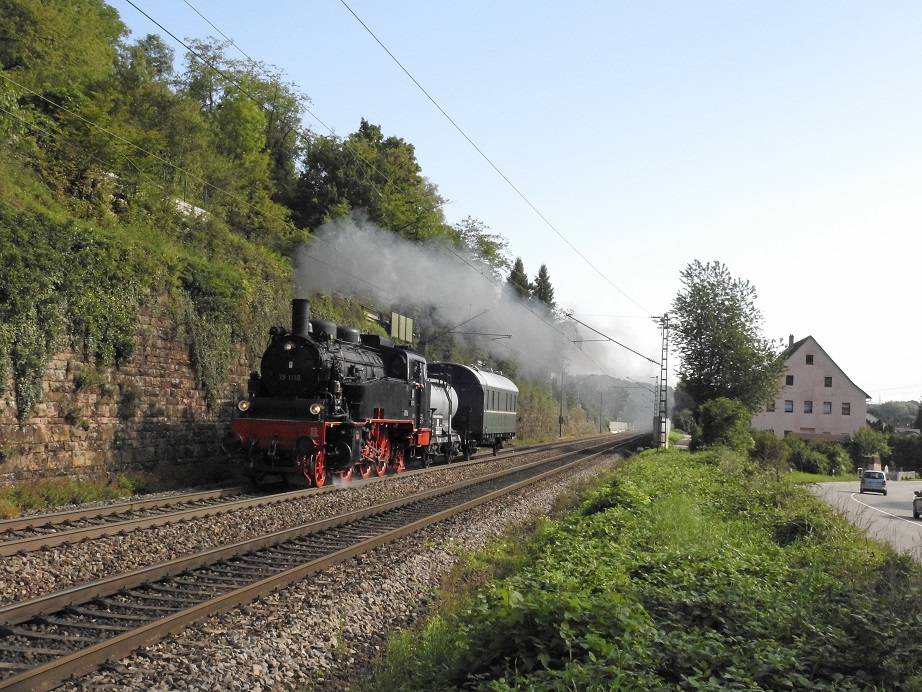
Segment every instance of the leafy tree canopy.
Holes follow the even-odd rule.
[[[467,218],[453,227],[458,235],[458,244],[464,249],[469,252],[474,259],[489,267],[496,278],[500,278],[502,274],[509,266],[509,261],[506,255],[508,248],[508,242],[501,235],[489,233],[490,228],[480,221],[468,216]]]
[[[868,413],[878,417],[882,422],[891,427],[918,427],[914,425],[918,417],[920,406],[919,401],[887,401],[878,405],[868,404]]]
[[[888,436],[884,433],[864,427],[856,430],[851,436],[851,442],[853,450],[856,454],[858,462],[862,457],[879,456],[887,456],[891,452],[888,440]]]
[[[277,190],[276,201],[284,201],[292,193],[296,180],[295,163],[302,152],[299,130],[302,116],[311,101],[292,83],[284,81],[283,76],[278,70],[260,62],[235,60],[227,57],[226,50],[230,42],[191,40],[189,44],[191,50],[185,57],[185,70],[180,81],[180,92],[198,102],[204,114],[212,114],[221,109],[226,102],[239,102],[244,98],[262,111],[261,122],[262,145],[268,154],[272,179]]]
[[[115,58],[117,41],[127,31],[116,11],[101,0],[83,0],[76,2],[65,0],[0,0],[0,70],[12,72],[16,80],[30,88],[55,91],[65,90],[76,84],[84,84],[104,79],[110,71]]]
[[[784,364],[777,345],[761,336],[762,316],[755,306],[756,290],[748,281],[732,277],[726,266],[717,261],[704,264],[696,259],[681,272],[682,288],[673,301],[671,319],[673,341],[681,359],[678,374],[683,389],[693,402],[696,413],[704,403],[720,397],[738,400],[752,413],[758,410],[777,393]]]
[[[301,176],[291,203],[300,226],[313,230],[328,220],[347,216],[352,210],[364,209],[371,221],[406,238],[416,240],[457,237],[457,233],[445,222],[442,206],[445,201],[439,194],[436,186],[422,176],[413,145],[395,136],[385,137],[380,127],[363,119],[358,130],[345,139],[318,137],[309,142]]]

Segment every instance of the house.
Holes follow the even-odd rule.
[[[804,438],[838,440],[843,440],[866,424],[867,402],[870,397],[850,380],[811,335],[795,343],[791,334],[788,348],[782,354],[787,366],[780,390],[775,399],[766,405],[766,410],[753,416],[751,428],[774,431],[778,436],[791,435]]]

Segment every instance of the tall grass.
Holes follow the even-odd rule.
[[[506,550],[496,547],[470,561],[466,570],[476,563],[478,589],[452,589],[441,611],[418,629],[395,638],[374,674],[359,690],[471,689],[486,690],[789,689],[834,690],[922,689],[922,646],[912,634],[922,625],[922,571],[914,561],[870,540],[791,479],[763,473],[738,456],[723,450],[690,454],[679,452],[644,453],[588,492],[575,509],[558,521],[544,521],[510,564]],[[466,582],[463,572],[452,579],[456,586]]]

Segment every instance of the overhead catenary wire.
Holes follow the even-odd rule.
[[[240,198],[229,192],[209,183],[205,180],[187,171],[180,166],[178,166],[158,155],[132,143],[105,128],[90,122],[78,114],[72,113],[77,117],[113,137],[133,147],[137,150],[146,154],[166,165],[170,166],[174,169],[182,172],[192,177],[191,178],[201,182],[203,186],[216,192],[227,195],[262,214],[266,213],[265,210],[257,208],[252,205],[246,200]],[[556,233],[583,259],[592,266],[590,262],[549,222],[544,217],[519,191],[516,187],[490,160],[480,149],[442,109],[416,81],[403,67],[394,57],[394,59],[397,63],[427,96],[445,116],[459,131],[481,155],[522,198],[548,225]],[[248,92],[230,75],[223,72],[216,66],[211,63],[186,43],[178,38],[161,24],[155,20],[147,13],[140,9],[136,3],[131,0],[125,0],[134,8],[189,51],[189,53],[220,74],[224,76],[228,83],[254,101],[264,107],[260,100]],[[510,287],[499,281],[493,276],[491,272],[487,272],[482,268],[478,268],[458,253],[452,250],[451,252],[461,261],[469,266],[473,270],[495,285],[497,285],[503,290],[510,290]],[[557,325],[550,322],[533,309],[526,305],[520,303],[521,307],[527,309],[535,317],[541,320],[547,326],[552,329],[560,335],[565,336]],[[216,31],[226,38],[228,37],[216,26],[212,23],[190,3],[185,3],[191,8],[213,27]],[[349,146],[344,147],[352,154],[363,160],[363,163],[374,169],[374,165],[366,159],[362,157]],[[356,277],[352,274],[346,273],[350,276],[387,293],[394,294],[381,287],[366,281],[360,277]],[[332,130],[327,126],[309,109],[305,107],[303,111],[314,117],[318,122],[329,130],[332,135]],[[254,63],[253,59],[231,41],[232,44],[249,60]],[[325,241],[314,234],[313,238],[321,242]],[[354,16],[354,12],[344,3],[343,4]],[[619,291],[622,290],[613,284],[611,285]],[[587,355],[580,349],[578,349],[583,356]],[[622,346],[624,345],[611,339],[613,342]],[[314,256],[314,260],[323,261]],[[410,305],[413,301],[405,301]],[[387,50],[385,46],[381,44],[383,49]],[[599,271],[597,268],[593,267],[594,271]],[[356,16],[356,20],[362,21]],[[389,50],[387,52],[393,58]],[[336,267],[340,271],[344,271],[340,268]],[[61,107],[58,103],[54,105]],[[371,32],[366,26],[366,30]],[[68,111],[65,107],[63,110]],[[377,42],[377,37],[374,38]],[[634,349],[627,349],[632,351]]]
[[[375,41],[424,95],[486,162],[530,209],[594,271],[607,283],[622,295],[647,313],[652,314],[649,310],[640,304],[613,282],[599,269],[562,233],[555,226],[505,174],[486,154],[442,107],[376,35],[348,4],[345,0],[339,1]]]

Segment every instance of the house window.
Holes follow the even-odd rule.
[[[823,402],[823,414],[828,415],[830,415],[832,411],[832,402]]]
[[[850,415],[850,403],[845,401],[842,405],[841,414],[844,415]]]
[[[824,378],[824,386],[827,387],[832,387],[832,378],[833,377],[829,376]]]
[[[813,402],[811,401],[804,401],[804,407],[803,409],[804,413],[808,414],[812,414],[813,410]]]
[[[773,399],[772,401],[768,402],[766,408],[767,412],[774,412],[776,409],[776,403]]]
[[[790,436],[792,433],[793,432],[789,430],[785,430],[783,434],[784,434],[785,437]]]
[[[806,357],[806,364],[809,365],[813,365],[814,363],[814,358],[813,354],[807,354]]]
[[[785,400],[784,405],[784,411],[787,412],[793,412],[794,406],[793,400]]]
[[[788,385],[793,385],[794,383],[794,376],[792,375],[787,375],[785,384]]]

